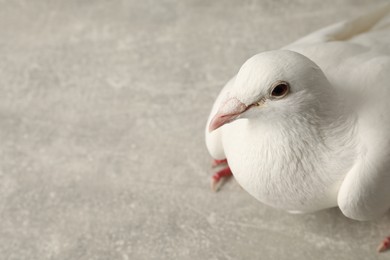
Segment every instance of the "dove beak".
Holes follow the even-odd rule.
[[[229,123],[233,121],[239,117],[242,113],[246,111],[249,107],[247,106],[236,98],[232,98],[228,100],[221,106],[216,114],[211,121],[209,127],[209,132],[211,132],[217,129],[227,123]]]

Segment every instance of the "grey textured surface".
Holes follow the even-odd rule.
[[[280,47],[316,29],[347,17],[362,13],[374,3],[370,0],[292,1],[185,1],[175,0],[153,1],[58,1],[0,0],[0,7],[0,246],[0,259],[7,259],[278,259],[389,259],[389,254],[376,255],[375,249],[381,238],[390,233],[390,217],[386,216],[378,221],[361,223],[346,219],[337,208],[307,215],[293,215],[264,206],[253,199],[231,179],[216,195],[209,190],[210,160],[204,145],[203,130],[210,107],[219,90],[247,58],[261,51]]]

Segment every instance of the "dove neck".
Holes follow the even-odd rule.
[[[296,114],[291,114],[280,120],[277,120],[270,124],[276,124],[272,129],[279,129],[280,134],[287,136],[293,142],[302,139],[308,139],[315,140],[318,144],[322,144],[327,147],[332,151],[342,149],[345,145],[354,144],[355,129],[357,118],[357,116],[350,112],[350,110],[345,107],[334,105],[328,103],[326,106],[318,106]]]
[[[356,129],[355,129],[357,118],[354,114],[349,113],[341,106],[330,106],[324,107],[315,107],[303,112],[287,116],[281,120],[277,120],[269,123],[273,126],[264,126],[268,129],[269,137],[274,140],[285,140],[282,142],[289,146],[281,149],[290,150],[285,154],[291,154],[295,159],[290,158],[297,161],[303,160],[303,156],[307,160],[316,161],[316,169],[322,169],[324,176],[330,176],[336,173],[342,173],[348,171],[352,166],[356,152]],[[334,189],[337,190],[339,184],[334,181]]]

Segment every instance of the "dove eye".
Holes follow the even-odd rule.
[[[289,84],[287,82],[281,81],[282,82],[277,82],[273,88],[272,89],[270,96],[274,98],[281,98],[288,94],[289,90]]]

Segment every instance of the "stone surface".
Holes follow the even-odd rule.
[[[278,48],[314,30],[345,18],[364,12],[380,1],[362,0],[300,1],[210,1],[180,0],[144,1],[109,0],[86,1],[34,1],[22,0],[12,1],[0,0],[0,244],[0,258],[9,260],[34,259],[343,259],[387,259],[389,254],[377,255],[375,249],[380,240],[390,233],[389,215],[375,222],[357,222],[345,218],[337,208],[307,215],[293,215],[264,206],[253,199],[231,179],[217,194],[210,191],[210,160],[204,144],[204,125],[213,101],[221,87],[238,69],[247,58],[261,51]]]

